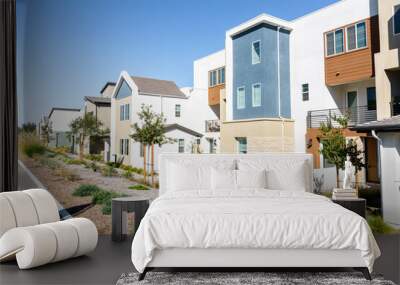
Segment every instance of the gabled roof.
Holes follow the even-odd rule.
[[[86,101],[88,101],[94,104],[109,105],[111,104],[111,98],[106,97],[94,96],[85,96],[84,99]]]
[[[101,90],[100,93],[103,93],[104,91],[109,85],[114,86],[117,84],[114,82],[107,82]]]
[[[204,135],[202,134],[197,132],[191,129],[185,127],[181,125],[174,123],[176,124],[167,124],[165,127],[165,132],[169,132],[169,131],[177,129],[197,137],[201,137]]]
[[[400,131],[400,115],[399,115],[386,119],[377,121],[373,121],[362,124],[352,127],[350,128],[359,131],[367,131],[371,130],[382,131]]]
[[[135,76],[130,76],[137,86],[139,94],[155,95],[162,96],[169,96],[182,98],[186,98],[185,94],[179,89],[175,82],[166,80],[162,80]]]
[[[80,109],[76,108],[67,108],[57,107],[53,107],[50,112],[48,116],[48,118],[50,118],[53,112],[58,110],[61,111],[67,111],[76,112],[80,112]]]

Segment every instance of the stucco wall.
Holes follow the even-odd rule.
[[[54,110],[51,115],[52,116],[48,119],[52,124],[53,132],[65,132],[70,131],[70,129],[69,124],[75,119],[81,115],[80,111],[60,110]]]
[[[86,100],[85,105],[86,112],[93,112],[93,115],[96,117],[98,121],[102,122],[102,128],[104,129],[108,128],[109,130],[111,126],[111,110],[110,112],[111,107],[109,106],[97,106],[91,102],[87,101]]]
[[[193,64],[194,69],[193,88],[196,90],[204,90],[208,89],[208,72],[223,66],[225,66],[225,50],[222,50],[206,56],[202,58],[195,60]]]
[[[377,89],[377,99],[378,119],[384,119],[390,117],[391,113],[390,102],[391,104],[392,88],[390,78],[386,75],[386,70],[396,69],[400,67],[400,35],[394,35],[393,30],[393,18],[394,6],[400,4],[400,0],[379,0],[379,18],[380,40],[380,52],[375,55],[375,69]]]
[[[238,35],[233,38],[233,94],[232,99],[233,109],[232,111],[234,120],[256,118],[275,117],[279,117],[279,107],[281,105],[282,115],[290,116],[290,89],[289,58],[289,35],[288,31],[280,30],[279,35],[279,60],[278,57],[278,41],[277,28],[266,24],[262,24],[243,33]],[[252,84],[261,83],[261,106],[257,107],[252,107]],[[252,64],[252,43],[256,41],[260,41],[261,62],[257,64]],[[245,109],[237,109],[237,89],[240,87],[245,87]],[[279,104],[279,93],[280,91],[281,103],[285,102],[286,104]],[[280,73],[280,89],[278,86],[279,79],[278,70]],[[280,67],[278,69],[278,62]]]
[[[260,152],[289,152],[294,151],[294,142],[293,138],[294,132],[294,123],[290,120],[283,121],[271,119],[262,119],[258,120],[247,120],[223,122],[223,126],[221,129],[221,153],[238,153],[236,137],[246,137],[248,150],[249,153]]]
[[[307,111],[342,107],[345,101],[345,87],[342,86],[334,88],[327,87],[325,83],[324,58],[324,32],[367,18],[377,14],[377,4],[376,0],[349,0],[339,2],[293,21],[293,30],[291,34],[291,44],[290,48],[291,64],[291,92],[292,117],[295,121],[295,151],[305,152],[306,119]],[[302,101],[302,84],[309,83],[309,101]],[[360,101],[365,100],[360,97]]]

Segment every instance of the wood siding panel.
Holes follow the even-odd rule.
[[[380,49],[377,45],[377,40],[379,43],[378,20],[377,16],[375,16],[366,20],[367,38],[367,47],[357,50],[346,52],[342,54],[328,57],[325,57],[325,73],[326,85],[333,86],[369,79],[374,76],[374,54]],[[345,32],[345,46],[347,45],[346,41],[347,35]]]
[[[220,85],[209,87],[208,92],[208,101],[210,106],[212,106],[220,104],[220,91],[223,89],[225,89],[225,84],[220,84]]]

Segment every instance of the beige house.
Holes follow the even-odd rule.
[[[84,96],[84,108],[82,109],[84,113],[91,113],[95,117],[97,122],[101,122],[101,127],[105,132],[105,134],[101,136],[91,137],[86,140],[84,146],[84,154],[100,154],[104,150],[105,159],[108,160],[109,146],[109,135],[111,124],[111,96],[113,92],[115,87],[115,83],[111,82],[107,82],[100,92],[101,96]]]
[[[400,0],[378,0],[379,18],[380,52],[375,54],[375,71],[377,91],[377,117],[379,120],[388,118],[392,115],[400,115]]]

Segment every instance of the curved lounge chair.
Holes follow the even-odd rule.
[[[85,218],[72,218],[64,221],[60,221],[57,205],[51,194],[45,190],[41,189],[29,189],[31,190],[8,192],[0,193],[0,262],[16,258],[18,265],[20,269],[27,269],[62,260],[83,255],[95,249],[98,239],[98,235],[96,227],[93,222]]]

